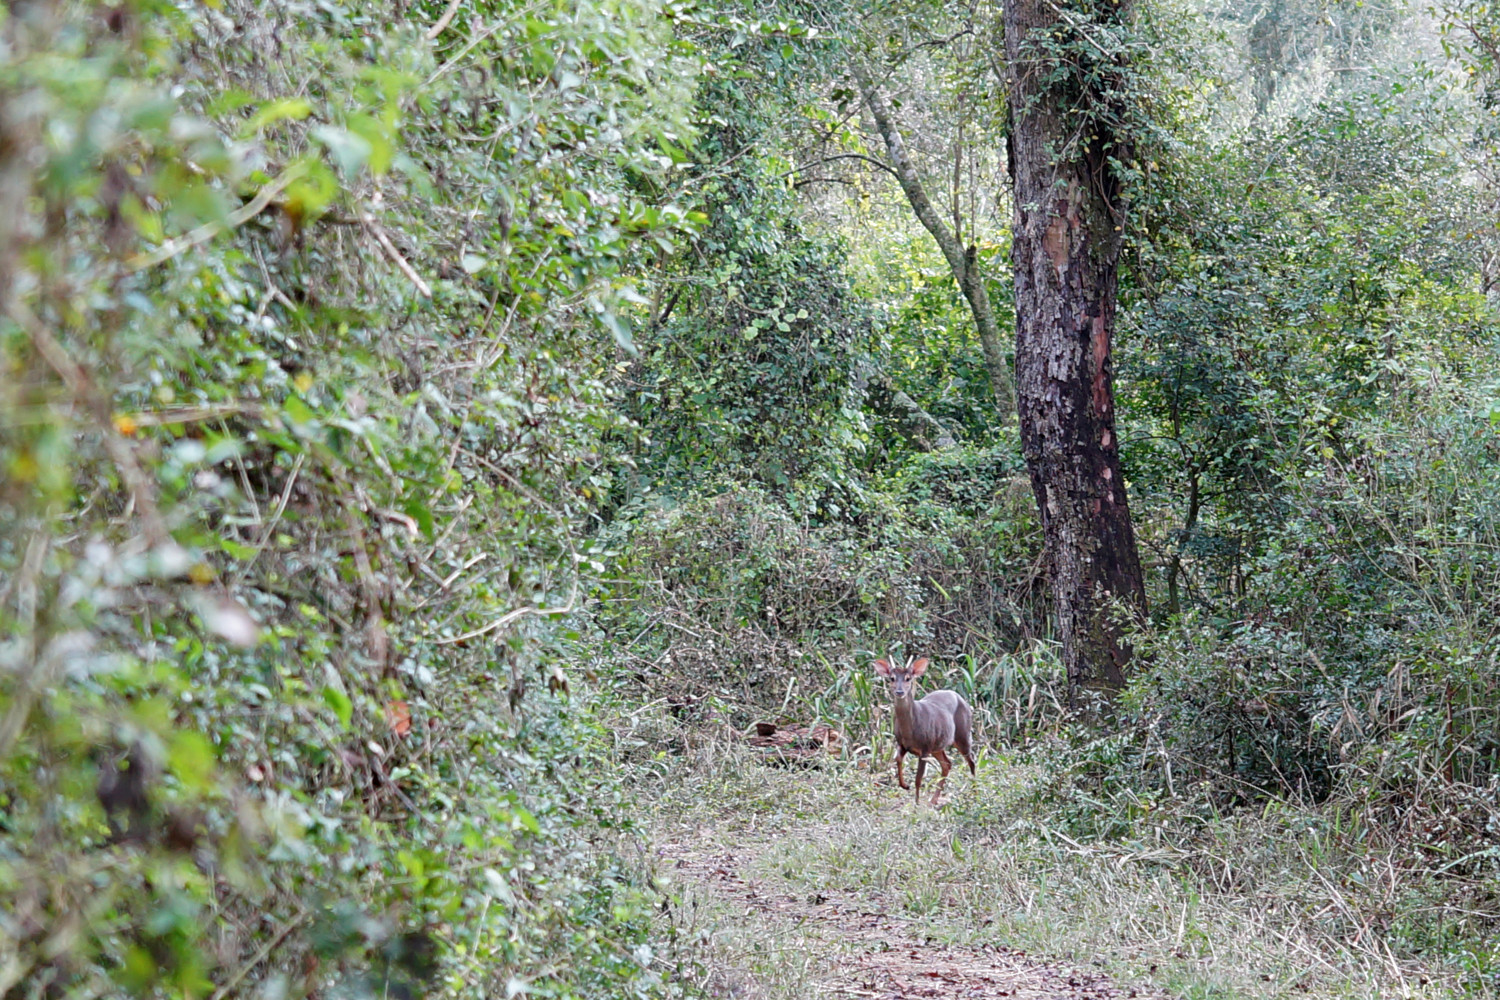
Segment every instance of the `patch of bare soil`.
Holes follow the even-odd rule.
[[[657,845],[659,857],[680,887],[715,897],[743,916],[738,919],[752,929],[794,931],[807,950],[822,952],[808,957],[818,995],[907,1000],[1010,998],[1014,1000],[1169,1000],[1166,994],[1141,986],[1119,983],[1101,974],[1046,961],[1000,945],[952,946],[926,940],[914,920],[892,913],[887,906],[836,889],[800,896],[763,884],[749,873],[761,844],[746,843],[727,851],[722,845],[677,842]],[[738,998],[755,996],[752,982],[725,980],[720,983],[722,995]]]

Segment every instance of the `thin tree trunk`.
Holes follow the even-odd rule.
[[[1057,67],[1029,45],[1032,38],[1089,38],[1083,13],[1064,12],[1051,0],[1010,0],[1005,7],[1005,34],[1011,86],[1010,158],[1015,194],[1013,250],[1017,319],[1017,388],[1022,445],[1044,529],[1060,635],[1072,694],[1088,688],[1110,692],[1123,686],[1130,650],[1112,616],[1112,598],[1142,616],[1146,607],[1143,578],[1121,470],[1115,426],[1111,352],[1124,207],[1109,158],[1124,159],[1127,137],[1111,134],[1111,109],[1102,95],[1068,93],[1069,83],[1049,79]],[[1128,0],[1095,17],[1123,17]]]
[[[1182,566],[1183,547],[1191,540],[1199,514],[1200,504],[1201,474],[1195,462],[1190,473],[1189,484],[1188,507],[1178,539],[1170,558],[1167,569],[1168,613],[1174,617],[1180,614],[1181,608],[1178,581]]]
[[[972,244],[966,249],[949,229],[927,195],[890,110],[868,70],[858,61],[851,63],[851,71],[860,89],[861,95],[886,146],[894,175],[918,219],[933,237],[942,252],[974,318],[996,405],[1004,421],[1008,422],[1015,410],[1015,401],[1000,332],[977,259],[977,247]]]

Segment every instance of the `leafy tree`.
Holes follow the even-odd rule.
[[[641,334],[641,358],[632,366],[633,412],[649,442],[642,465],[647,481],[688,486],[739,474],[783,492],[805,488],[814,516],[837,516],[846,511],[854,484],[848,462],[861,448],[866,426],[862,413],[871,333],[868,309],[855,295],[841,262],[845,252],[838,241],[806,230],[798,219],[794,192],[777,180],[777,165],[763,154],[769,136],[775,136],[783,95],[773,89],[777,77],[791,78],[805,59],[798,51],[817,47],[800,24],[754,22],[747,27],[746,51],[727,53],[716,62],[718,78],[701,90],[697,115],[705,124],[692,150],[695,157],[679,196],[690,198],[695,217],[707,220],[678,255],[661,258],[660,289]],[[760,51],[780,70],[766,86],[746,65]]]
[[[959,226],[962,220],[955,187],[953,211],[954,226],[951,230],[928,195],[920,175],[909,154],[892,111],[870,69],[862,65],[857,58],[849,64],[861,96],[885,145],[890,163],[887,168],[897,180],[915,215],[937,244],[972,315],[987,367],[993,401],[1003,420],[1008,420],[1015,403],[1011,376],[1001,341],[1000,326],[981,264],[977,242],[972,237],[965,246]],[[961,169],[961,163],[955,163],[955,173]]]

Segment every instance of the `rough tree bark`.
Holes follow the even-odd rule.
[[[974,318],[995,402],[1003,420],[1009,421],[1015,407],[1012,383],[1002,347],[1001,335],[977,259],[977,246],[963,247],[954,232],[950,230],[925,192],[918,173],[907,152],[898,126],[885,100],[868,69],[856,61],[851,63],[851,70],[866,105],[886,146],[893,173],[918,219],[938,244]]]
[[[1121,470],[1115,424],[1111,351],[1125,205],[1109,158],[1126,159],[1130,137],[1118,134],[1118,111],[1105,96],[1085,90],[1079,74],[1059,73],[1055,56],[1043,55],[1032,39],[1072,39],[1080,51],[1094,45],[1091,19],[1123,18],[1131,0],[1094,4],[1062,0],[1009,0],[1005,7],[1005,34],[1010,80],[1010,163],[1014,189],[1013,261],[1017,316],[1016,377],[1022,446],[1044,529],[1058,623],[1072,695],[1085,688],[1111,692],[1123,685],[1130,649],[1111,615],[1111,597],[1141,615],[1146,607],[1143,578]],[[1079,59],[1107,54],[1089,51]]]

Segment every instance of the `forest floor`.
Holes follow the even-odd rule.
[[[695,995],[750,1000],[957,998],[1203,1000],[1362,1000],[1455,996],[1452,973],[1400,959],[1368,934],[1354,944],[1323,914],[1304,860],[1277,838],[1280,829],[1252,816],[1204,841],[1174,840],[1170,830],[1152,842],[1079,843],[1027,803],[1038,774],[992,753],[980,755],[977,779],[955,769],[939,808],[913,803],[911,791],[897,790],[889,761],[793,759],[777,760],[736,740],[644,726],[630,734],[645,782],[645,862],[661,895],[661,936],[672,943],[665,959]]]
[[[1032,1000],[1116,1000],[1120,998],[1164,998],[1168,995],[1141,986],[1121,984],[1095,970],[1085,971],[1031,957],[1024,952],[993,943],[945,943],[934,939],[921,923],[903,914],[901,901],[888,895],[832,886],[809,891],[795,879],[766,874],[767,861],[778,853],[778,840],[825,842],[834,831],[812,827],[790,829],[768,839],[723,841],[704,830],[701,838],[657,844],[659,861],[674,877],[684,907],[718,912],[717,926],[733,937],[742,934],[769,945],[754,962],[713,969],[704,985],[708,994],[745,1000],[786,994],[789,987],[800,996],[856,997],[901,1000],[952,998]]]

